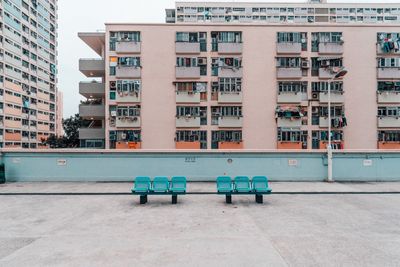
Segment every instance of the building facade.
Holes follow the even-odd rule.
[[[50,135],[56,133],[57,71],[57,0],[0,0],[0,148],[21,148],[26,149],[47,148],[42,142]]]
[[[80,107],[80,114],[87,122],[87,127],[80,129],[81,146],[119,149],[325,149],[328,141],[328,127],[331,122],[334,149],[400,149],[400,52],[400,23],[394,20],[400,10],[400,4],[383,5],[371,4],[330,4],[313,1],[305,4],[201,3],[177,3],[176,10],[167,10],[167,16],[173,14],[175,23],[157,24],[106,24],[106,31],[102,33],[80,33],[80,38],[99,54],[99,59],[81,59],[80,71],[93,80],[80,83],[80,93],[88,99]],[[272,9],[281,12],[300,10],[326,15],[328,19],[316,19],[295,22],[288,18],[278,21],[226,21],[229,12],[241,12],[244,8],[245,12],[262,12]],[[214,8],[224,13],[224,20],[210,22],[197,19],[203,11],[214,12]],[[197,13],[196,21],[181,21],[180,13],[187,9]],[[345,68],[348,74],[340,79],[334,79],[335,72]],[[331,89],[331,111],[328,110],[328,85]],[[348,22],[337,19],[350,16]],[[355,11],[356,19],[350,18]],[[370,17],[378,18],[371,22]],[[328,121],[329,111],[332,118]]]

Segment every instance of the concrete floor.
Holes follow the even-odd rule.
[[[1,195],[1,193],[24,192],[124,192],[129,191],[130,184],[33,183],[0,185],[0,266],[400,266],[400,194],[342,195],[274,195],[266,197],[264,205],[254,203],[253,197],[242,196],[233,198],[233,205],[225,205],[223,196],[211,195],[189,195],[180,197],[178,206],[171,206],[169,197],[149,197],[149,203],[143,206],[138,204],[138,197],[126,195],[83,196],[11,196]],[[274,191],[289,192],[343,192],[400,191],[400,183],[370,184],[277,183],[272,183]],[[215,190],[211,184],[189,184],[193,191],[203,191]]]

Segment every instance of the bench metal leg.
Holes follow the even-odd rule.
[[[258,203],[262,204],[263,202],[263,195],[257,195],[255,196],[256,200],[256,203]]]
[[[232,196],[230,195],[226,195],[226,203],[228,204],[232,204]]]
[[[172,204],[177,204],[178,200],[178,196],[176,195],[172,195]]]
[[[140,204],[146,204],[147,202],[147,195],[140,195]]]

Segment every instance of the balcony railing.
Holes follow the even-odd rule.
[[[221,42],[214,42],[213,44],[212,42],[213,51],[216,51],[221,54],[241,54],[243,50],[243,43],[237,43],[229,42],[225,43]]]
[[[221,67],[219,70],[218,76],[222,78],[242,78],[243,76],[243,69],[242,67],[238,68],[233,68]]]
[[[331,102],[334,103],[343,103],[344,101],[344,94],[339,92],[331,92]],[[326,92],[321,92],[319,95],[319,101],[322,103],[328,103],[328,93]]]
[[[243,127],[243,117],[231,116],[223,116],[218,118],[218,126],[222,128],[239,128]]]
[[[400,117],[388,116],[384,116],[386,117],[378,117],[378,127],[383,128],[400,128]]]
[[[304,100],[307,100],[307,94],[305,93],[297,92],[279,92],[278,95],[278,103],[300,103]]]
[[[103,128],[80,128],[79,131],[79,139],[105,139],[105,129]]]
[[[281,43],[277,43],[277,53],[280,54],[300,54],[302,51],[302,44],[300,43],[287,42],[283,42]]]
[[[297,128],[301,127],[302,123],[302,122],[301,118],[289,118],[281,117],[277,119],[277,126],[283,128]]]
[[[321,42],[323,43],[319,43],[319,54],[343,54],[343,43],[339,42]]]
[[[141,76],[141,67],[120,67],[120,66],[116,68],[116,77],[119,78],[140,78]]]
[[[397,92],[388,91],[384,92],[378,92],[378,103],[400,103],[400,92]]]
[[[82,118],[91,119],[100,119],[105,117],[105,106],[103,105],[91,105],[81,104],[79,107],[79,114]]]
[[[133,53],[141,53],[141,42],[128,41],[125,41],[121,42],[117,42],[116,45],[116,50],[115,48],[116,53],[122,53],[126,54]]]
[[[84,96],[88,98],[97,98],[101,97],[105,95],[105,85],[104,83],[96,82],[80,82],[79,85],[79,93]]]
[[[176,91],[176,103],[200,103],[201,99],[200,93],[198,92]]]
[[[282,67],[278,67],[277,70],[277,78],[290,78],[299,79],[303,77],[302,73],[303,73],[301,68],[300,67],[288,68]]]
[[[176,70],[176,78],[200,78],[200,67],[178,67],[177,65]]]
[[[176,127],[179,128],[195,128],[200,127],[200,117],[188,117],[184,116],[182,117],[177,117],[176,120]]]
[[[218,92],[218,103],[242,103],[242,100],[243,96],[242,92]]]
[[[399,79],[400,77],[400,67],[378,67],[378,78],[381,79]]]
[[[175,45],[175,49],[177,54],[183,53],[186,54],[198,54],[201,52],[200,43],[198,42],[176,42]]]
[[[79,69],[82,73],[88,77],[103,77],[105,74],[105,61],[102,59],[80,59],[79,64]]]
[[[133,128],[140,127],[141,125],[141,121],[140,117],[136,116],[132,117],[118,117],[116,121],[116,127],[123,128]]]

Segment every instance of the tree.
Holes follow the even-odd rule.
[[[79,138],[79,128],[87,126],[88,122],[81,119],[79,114],[75,114],[75,115],[63,120],[64,136],[58,137],[54,135],[50,135],[47,140],[42,140],[42,143],[48,146],[53,149],[60,148],[78,148],[80,143]]]

